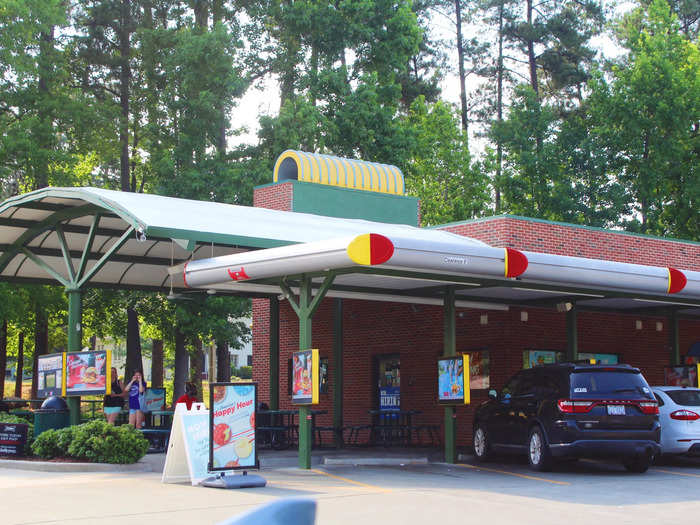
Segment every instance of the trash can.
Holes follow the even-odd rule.
[[[34,438],[38,437],[41,433],[47,430],[63,428],[69,426],[69,410],[66,401],[62,398],[57,396],[53,396],[48,398],[42,403],[41,408],[34,411]]]

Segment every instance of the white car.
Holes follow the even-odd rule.
[[[659,419],[661,426],[661,448],[662,454],[679,454],[700,455],[700,388],[687,388],[675,386],[661,386],[652,388],[659,405]]]

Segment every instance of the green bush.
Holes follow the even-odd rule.
[[[50,459],[56,457],[64,457],[68,456],[68,449],[73,438],[73,429],[76,427],[68,427],[60,429],[50,429],[43,432],[39,435],[32,446],[32,450],[34,454],[45,459]]]
[[[242,367],[232,369],[232,375],[241,379],[252,379],[252,366],[240,366]]]
[[[34,440],[34,425],[23,418],[19,416],[5,412],[0,412],[0,423],[21,424],[28,424],[27,438],[27,442],[25,448],[25,454],[31,455],[31,447]]]
[[[44,458],[60,457],[66,456],[91,462],[110,463],[135,463],[144,456],[148,448],[148,442],[140,432],[127,425],[117,427],[100,420],[96,420],[80,425],[58,430],[49,430],[42,433],[36,441],[33,449],[36,454]]]

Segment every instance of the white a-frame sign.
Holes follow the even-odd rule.
[[[178,483],[188,481],[195,485],[209,476],[207,469],[209,457],[209,411],[203,403],[195,403],[189,411],[184,403],[178,403],[175,408],[171,432],[162,479],[163,483]]]

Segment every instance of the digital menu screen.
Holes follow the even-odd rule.
[[[469,370],[469,355],[441,358],[438,361],[438,402],[445,404],[468,404],[470,400],[469,374],[464,372]]]
[[[38,374],[37,383],[37,398],[44,398],[61,395],[62,391],[64,368],[64,353],[50,354],[37,357],[37,370]]]

